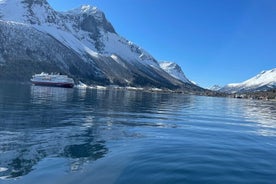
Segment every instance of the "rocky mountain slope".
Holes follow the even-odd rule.
[[[237,83],[229,84],[219,90],[220,92],[235,93],[254,92],[271,90],[272,89],[276,89],[276,67],[275,69],[267,70],[268,71],[263,71],[259,74],[241,83]]]
[[[188,82],[177,80],[162,69],[154,58],[144,50],[138,46],[117,34],[114,28],[106,18],[103,12],[95,7],[89,6],[85,6],[66,12],[57,12],[50,6],[46,0],[0,0],[0,79],[24,80],[25,81],[29,80],[32,74],[39,72],[61,72],[73,77],[75,81],[82,81],[89,84],[96,84],[107,85],[114,84],[122,86],[144,86],[174,89],[195,90],[202,90],[202,89]]]
[[[179,65],[173,62],[169,62],[167,61],[165,62],[160,62],[159,64],[161,68],[173,77],[185,83],[187,83],[191,84],[192,82],[187,78]]]

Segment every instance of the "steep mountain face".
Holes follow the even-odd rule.
[[[226,85],[226,86],[219,90],[219,91],[223,92],[232,93],[253,92],[270,90],[271,89],[276,89],[276,67],[275,69],[264,71],[254,77],[251,78],[241,83],[235,83]]]
[[[193,84],[192,83],[188,78],[187,80],[187,78],[179,65],[173,62],[160,62],[159,64],[161,68],[173,77],[185,83]]]
[[[0,79],[29,80],[32,74],[40,72],[61,72],[73,77],[76,81],[80,80],[89,84],[103,84],[101,85],[115,84],[123,86],[146,86],[175,89],[179,88],[196,90],[197,88],[192,84],[187,85],[171,76],[161,68],[155,59],[143,49],[122,37],[117,34],[114,28],[101,11],[95,7],[89,6],[85,6],[66,12],[58,12],[52,9],[46,0],[0,0]]]

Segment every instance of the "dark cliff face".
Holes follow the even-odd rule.
[[[87,31],[91,33],[95,33],[100,31],[99,30],[97,26],[97,23],[94,17],[90,15],[83,15],[83,20],[79,23],[82,30]]]
[[[107,20],[103,12],[100,11],[96,9],[97,10],[91,11],[83,12],[81,8],[80,8],[73,11],[69,11],[65,13],[64,13],[60,16],[67,22],[68,22],[72,23],[75,28],[85,31],[89,33],[89,37],[94,41],[95,47],[97,50],[97,52],[102,53],[104,48],[104,46],[101,40],[102,36],[101,30],[105,33],[107,33],[107,32],[116,34],[116,32],[114,28],[111,23]],[[89,6],[91,9],[93,8]]]
[[[63,13],[64,17],[68,21],[73,22],[71,21],[75,22],[76,26],[80,27],[82,30],[87,31],[91,33],[94,33],[100,29],[104,31],[105,32],[116,33],[115,29],[114,28],[110,22],[106,19],[105,14],[96,8],[88,5],[87,6],[83,6],[74,10],[73,10]]]
[[[116,33],[114,28],[113,27],[110,22],[107,21],[104,14],[102,14],[102,18],[101,20],[95,19],[96,18],[92,15],[88,15],[84,13],[82,16],[82,21],[80,23],[82,29],[89,32],[95,32],[95,28],[102,28],[104,31],[112,33]]]
[[[95,41],[95,47],[100,54],[103,50],[104,45],[102,44],[100,39],[101,37],[100,29],[105,31],[106,32],[115,33],[115,31],[113,27],[106,19],[103,13],[102,16],[103,16],[102,20],[100,20],[96,19],[93,15],[90,15],[85,13],[81,15],[79,15],[78,20],[78,25],[81,29],[90,33],[89,35],[91,39]]]
[[[174,67],[176,71],[181,72],[182,72],[182,70],[180,66],[176,64],[175,65]]]

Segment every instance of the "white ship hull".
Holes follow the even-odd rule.
[[[35,85],[46,86],[63,87],[68,88],[72,88],[74,87],[74,83],[73,79],[66,76],[67,75],[50,74],[44,73],[40,73],[42,74],[36,74],[32,76],[31,82]]]

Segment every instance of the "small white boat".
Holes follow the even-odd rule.
[[[63,87],[70,88],[74,87],[74,80],[66,75],[56,74],[50,74],[42,72],[43,73],[33,75],[31,79],[31,81],[34,85],[49,86]]]

